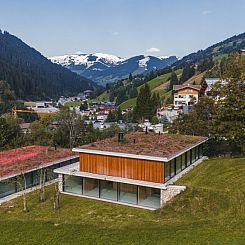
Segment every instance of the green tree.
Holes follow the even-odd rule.
[[[167,118],[166,115],[163,115],[160,119],[160,123],[164,124],[163,125],[163,128],[167,128],[169,123]]]
[[[132,82],[133,78],[132,73],[130,73],[129,76],[129,81]]]
[[[6,114],[1,117],[0,118],[0,148],[6,148],[10,147],[10,148],[19,146],[20,142],[20,129],[19,124],[20,120],[16,119],[10,114]]]
[[[88,109],[88,104],[86,100],[85,102],[80,105],[80,111],[84,111]]]
[[[155,125],[159,123],[159,118],[158,120],[157,116],[153,116],[151,120],[151,122],[154,126]]]
[[[135,87],[131,88],[131,89],[129,93],[129,97],[131,98],[134,98],[138,96],[138,91],[136,87]]]
[[[77,143],[82,131],[84,131],[84,123],[82,120],[80,115],[75,112],[75,110],[70,110],[70,109],[66,107],[62,107],[58,115],[58,119],[62,127],[66,128],[67,131],[68,129],[69,135],[69,148],[72,149]]]
[[[173,71],[171,74],[170,81],[169,90],[173,90],[173,86],[176,85],[180,84],[179,83],[178,77],[177,76],[175,72]]]
[[[227,85],[221,87],[219,98],[216,104],[213,117],[211,130],[211,134],[213,138],[219,142],[225,143],[230,152],[237,153],[245,151],[245,81],[237,81],[237,79],[231,79]]]
[[[120,107],[119,106],[116,112],[117,117],[117,121],[122,120],[123,120],[123,118],[122,111]]]
[[[214,101],[211,99],[207,97],[202,97],[198,103],[194,105],[191,111],[187,114],[180,114],[173,122],[170,127],[169,131],[172,133],[176,133],[178,132],[182,134],[193,135],[205,136],[209,136],[210,132],[210,124],[214,110]]]
[[[117,116],[115,111],[110,111],[107,117],[106,121],[109,122],[116,122],[117,120]]]
[[[141,87],[139,94],[137,98],[136,105],[134,109],[134,112],[136,120],[148,119],[151,120],[152,116],[152,101],[150,88],[148,84],[146,82],[145,85]]]
[[[194,66],[186,65],[188,66],[184,67],[181,77],[179,82],[181,83],[179,84],[182,84],[192,77],[195,73],[195,69]]]

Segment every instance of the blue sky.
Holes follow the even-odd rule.
[[[14,34],[46,56],[51,56],[74,53],[78,51],[85,53],[105,52],[124,57],[128,57],[139,54],[164,55],[172,55],[183,56],[189,53],[206,47],[234,35],[245,31],[245,0],[143,0],[38,0],[0,0],[0,28]]]

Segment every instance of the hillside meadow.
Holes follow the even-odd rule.
[[[187,186],[187,190],[179,195],[161,209],[156,211],[151,211],[82,198],[65,195],[61,196],[61,208],[54,212],[52,204],[53,186],[48,187],[47,200],[43,203],[38,203],[38,193],[34,192],[28,195],[29,213],[23,213],[21,209],[21,198],[0,206],[0,244],[41,245],[50,244],[54,245],[83,244],[245,244],[245,158],[221,158],[217,159],[206,160],[180,179],[177,184]]]

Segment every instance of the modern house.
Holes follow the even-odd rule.
[[[199,100],[201,88],[201,85],[191,85],[188,84],[184,85],[175,85],[173,86],[174,94],[174,106],[178,107],[188,105],[196,104]]]
[[[100,141],[78,148],[72,150],[80,154],[80,161],[54,170],[55,173],[59,174],[59,188],[62,193],[127,205],[141,208],[154,209],[161,207],[164,202],[165,193],[170,187],[171,182],[185,171],[194,166],[192,164],[203,159],[203,145],[208,139],[204,137],[179,135],[161,134],[139,132],[135,132],[124,135],[121,133],[116,137]]]
[[[0,152],[0,203],[4,202],[16,196],[20,192],[24,190],[27,191],[32,189],[36,187],[40,184],[40,177],[41,171],[46,173],[44,178],[42,179],[46,182],[52,181],[58,177],[57,174],[53,174],[53,170],[60,167],[77,162],[79,158],[78,155],[72,154],[69,149],[53,148],[42,146],[28,146],[24,147]]]

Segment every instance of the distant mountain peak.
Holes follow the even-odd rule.
[[[77,73],[90,79],[101,85],[105,85],[108,83],[127,77],[131,72],[133,75],[142,74],[146,74],[153,70],[162,69],[167,66],[172,64],[177,61],[176,56],[164,56],[160,58],[152,56],[140,55],[125,59],[111,54],[107,54],[99,52],[92,54],[85,54],[81,52],[77,52],[76,54],[68,55],[57,56],[49,58],[52,62],[64,66],[72,71]]]

